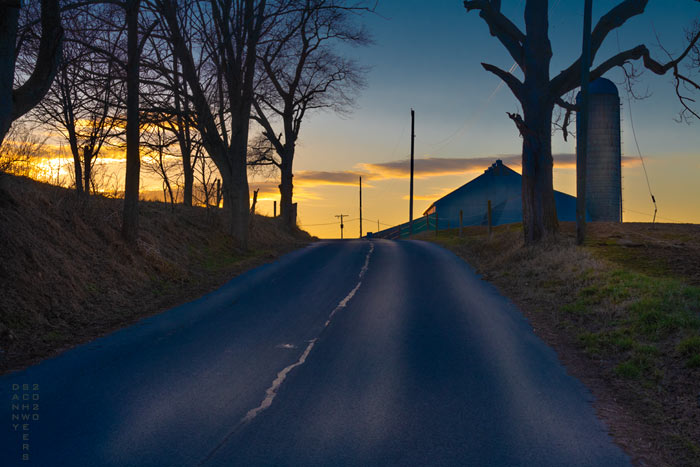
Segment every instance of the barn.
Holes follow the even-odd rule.
[[[374,233],[368,233],[368,237],[396,239],[406,237],[412,233],[418,233],[426,230],[455,228],[460,226],[460,211],[462,215],[462,226],[488,225],[488,201],[491,200],[492,225],[522,222],[522,197],[521,192],[522,176],[508,167],[499,159],[483,172],[483,174],[432,203],[422,216],[414,219],[412,228],[408,222]],[[576,222],[576,197],[555,190],[554,194],[558,220]],[[587,220],[591,219],[587,214]]]
[[[458,227],[460,220],[460,210],[463,217],[463,225],[487,225],[487,202],[491,200],[492,212],[492,224],[497,225],[518,222],[522,222],[522,197],[521,192],[522,176],[503,164],[501,160],[497,160],[494,164],[487,168],[483,174],[434,202],[430,206],[423,214],[438,218],[440,228]],[[576,198],[572,196],[555,190],[555,202],[559,221],[576,221]]]

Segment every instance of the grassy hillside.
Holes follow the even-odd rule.
[[[312,238],[304,232],[291,235],[280,230],[276,219],[256,216],[253,223],[251,249],[242,252],[222,230],[216,214],[203,208],[188,208],[153,202],[141,202],[140,238],[136,249],[126,245],[120,237],[122,200],[96,197],[80,201],[72,191],[22,178],[0,174],[0,341],[0,373],[23,367],[40,359],[133,322],[138,319],[195,298],[218,287],[240,272],[272,260],[281,254],[310,242]]]
[[[556,349],[567,369],[585,383],[595,395],[598,414],[608,423],[618,443],[626,449],[640,465],[700,466],[700,226],[669,224],[618,224],[590,223],[587,243],[582,248],[575,245],[575,225],[565,222],[559,240],[532,248],[524,247],[520,224],[496,227],[490,239],[484,227],[468,227],[461,239],[456,231],[421,234],[422,238],[440,243],[464,258],[519,305],[530,321],[536,333]]]

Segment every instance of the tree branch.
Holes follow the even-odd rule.
[[[643,13],[649,0],[625,0],[613,8],[599,20],[591,34],[591,63],[593,62],[597,53],[608,34],[615,29],[621,26],[632,17]],[[558,97],[576,88],[579,84],[581,73],[581,56],[573,64],[554,78],[551,82],[552,93]]]
[[[58,2],[49,0],[41,0],[41,39],[35,68],[26,82],[12,93],[13,106],[12,113],[12,120],[19,118],[38,104],[50,88],[59,65],[62,55],[61,51],[63,35],[63,29],[60,22],[60,15]]]
[[[482,67],[486,70],[494,74],[503,80],[508,86],[516,97],[520,100],[522,92],[523,83],[510,73],[495,66],[487,63],[481,63]]]
[[[509,52],[512,57],[521,68],[523,67],[523,47],[526,37],[522,31],[504,15],[500,11],[500,1],[473,0],[471,1],[464,1],[464,6],[467,12],[474,10],[479,10],[479,15],[488,25],[491,35],[497,37],[499,40]]]

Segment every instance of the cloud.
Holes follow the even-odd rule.
[[[249,181],[249,187],[251,198],[254,190],[259,189],[258,198],[259,201],[266,201],[279,200],[280,196],[279,187],[279,181],[275,179],[269,180],[263,180],[257,181],[253,179]],[[296,175],[294,176],[294,197],[295,201],[299,201],[318,200],[323,198],[309,190],[307,186],[296,184]]]
[[[501,158],[506,165],[511,165],[513,160],[521,156],[508,156],[506,157],[453,158],[420,158],[415,160],[414,169],[414,176],[417,178],[426,178],[440,176],[461,175],[467,172],[478,172],[484,170],[489,166],[494,163],[496,159]],[[409,176],[410,170],[409,160],[401,160],[381,163],[364,163],[359,165],[363,169],[370,173],[376,174],[380,178],[384,179],[391,178],[401,178]]]
[[[495,156],[471,158],[420,158],[415,160],[414,173],[415,178],[426,178],[442,176],[452,176],[483,171],[498,159],[502,160],[504,164],[519,171],[521,166],[521,154],[503,154]],[[364,163],[357,165],[363,170],[372,175],[375,180],[381,179],[402,178],[408,177],[410,172],[410,165],[408,159],[379,163]],[[576,169],[576,155],[568,153],[553,154],[554,169]],[[640,164],[636,158],[622,156],[622,167],[630,167]]]
[[[300,171],[294,174],[294,182],[295,186],[337,185],[354,186],[358,185],[358,180],[359,176],[363,176],[363,181],[376,179],[375,175],[371,173],[355,171]]]

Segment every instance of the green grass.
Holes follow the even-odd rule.
[[[670,276],[670,272],[666,263],[661,260],[640,253],[638,248],[632,248],[620,245],[612,239],[607,239],[604,245],[588,245],[588,248],[597,256],[605,259],[618,265],[627,270],[644,274],[649,276],[662,277],[666,277]]]
[[[626,379],[640,379],[648,383],[658,382],[663,377],[663,371],[659,366],[658,358],[659,350],[654,345],[636,345],[633,351],[629,353],[629,356],[615,367],[615,373],[619,376]]]
[[[581,290],[575,300],[562,308],[564,312],[582,315],[591,314],[602,306],[609,310],[617,309],[625,313],[624,323],[638,334],[652,340],[666,337],[671,334],[685,329],[694,330],[700,329],[700,287],[689,286],[676,279],[662,278],[653,278],[643,274],[620,270],[616,270],[598,277],[593,284]]]
[[[676,347],[676,351],[682,356],[686,358],[686,366],[689,368],[700,368],[700,335],[695,335],[686,338],[679,342],[679,343]]]
[[[658,345],[669,339],[677,339],[683,335],[692,334],[676,346],[677,352],[685,357],[689,368],[700,368],[700,336],[695,334],[700,328],[700,288],[687,285],[676,279],[666,278],[654,278],[640,273],[623,270],[615,270],[601,275],[592,280],[592,284],[580,290],[573,302],[562,307],[562,311],[578,319],[586,320],[599,330],[579,333],[578,342],[589,355],[612,360],[618,362],[613,370],[616,375],[625,379],[641,380],[649,384],[659,380],[663,374],[663,368],[660,364]]]

